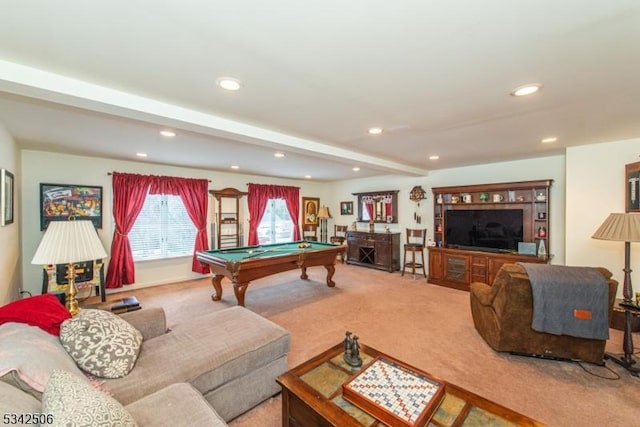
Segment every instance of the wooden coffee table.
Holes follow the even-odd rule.
[[[363,367],[353,368],[342,360],[343,344],[341,343],[280,376],[277,380],[282,388],[282,425],[295,427],[336,426],[342,427],[383,426],[384,424],[342,398],[342,386],[345,382],[364,368],[378,356],[402,364],[402,362],[365,345],[361,345],[360,355],[363,360]],[[445,396],[428,425],[435,426],[486,425],[501,426],[543,426],[544,424],[502,406],[452,384],[445,382]]]

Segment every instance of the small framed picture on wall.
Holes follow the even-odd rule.
[[[640,212],[640,161],[625,165],[625,208],[626,212]]]
[[[353,202],[350,201],[340,202],[340,209],[341,215],[353,215]]]
[[[319,198],[314,198],[304,197],[302,198],[303,218],[303,225],[318,225],[318,219],[317,217],[319,209]]]
[[[0,218],[0,227],[14,223],[14,175],[5,169],[0,169],[0,209],[1,213]]]

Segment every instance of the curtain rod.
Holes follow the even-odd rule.
[[[109,176],[113,175],[113,172],[107,172],[108,177]],[[213,182],[211,180],[207,180],[209,182]]]
[[[302,187],[292,186],[283,185],[273,184],[258,184],[261,185],[271,185],[275,186],[288,187],[300,189]],[[246,185],[249,185],[254,184],[256,183],[246,183]]]

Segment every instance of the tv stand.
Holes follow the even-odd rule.
[[[550,260],[549,243],[550,229],[549,224],[550,204],[549,199],[552,180],[539,180],[462,186],[440,187],[433,187],[434,211],[434,240],[437,246],[429,248],[429,282],[458,289],[469,290],[470,283],[476,281],[492,284],[497,272],[503,264],[516,262],[545,263]],[[523,242],[530,243],[534,253],[525,255],[512,250],[486,248],[477,246],[466,246],[449,247],[446,240],[447,235],[446,210],[484,210],[519,209],[523,211]]]
[[[507,253],[455,248],[429,247],[429,270],[428,283],[469,291],[471,282],[480,282],[492,284],[497,273],[503,264],[520,262],[533,263],[546,263],[548,258],[540,258],[536,256]]]

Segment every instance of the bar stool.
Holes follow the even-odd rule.
[[[402,272],[403,277],[407,267],[411,268],[414,277],[415,279],[416,269],[422,269],[423,276],[426,278],[424,255],[424,251],[426,243],[426,229],[412,229],[406,228],[406,242],[404,245],[404,262]],[[411,261],[407,261],[407,253],[411,252]],[[416,258],[416,252],[420,255],[419,262]]]

